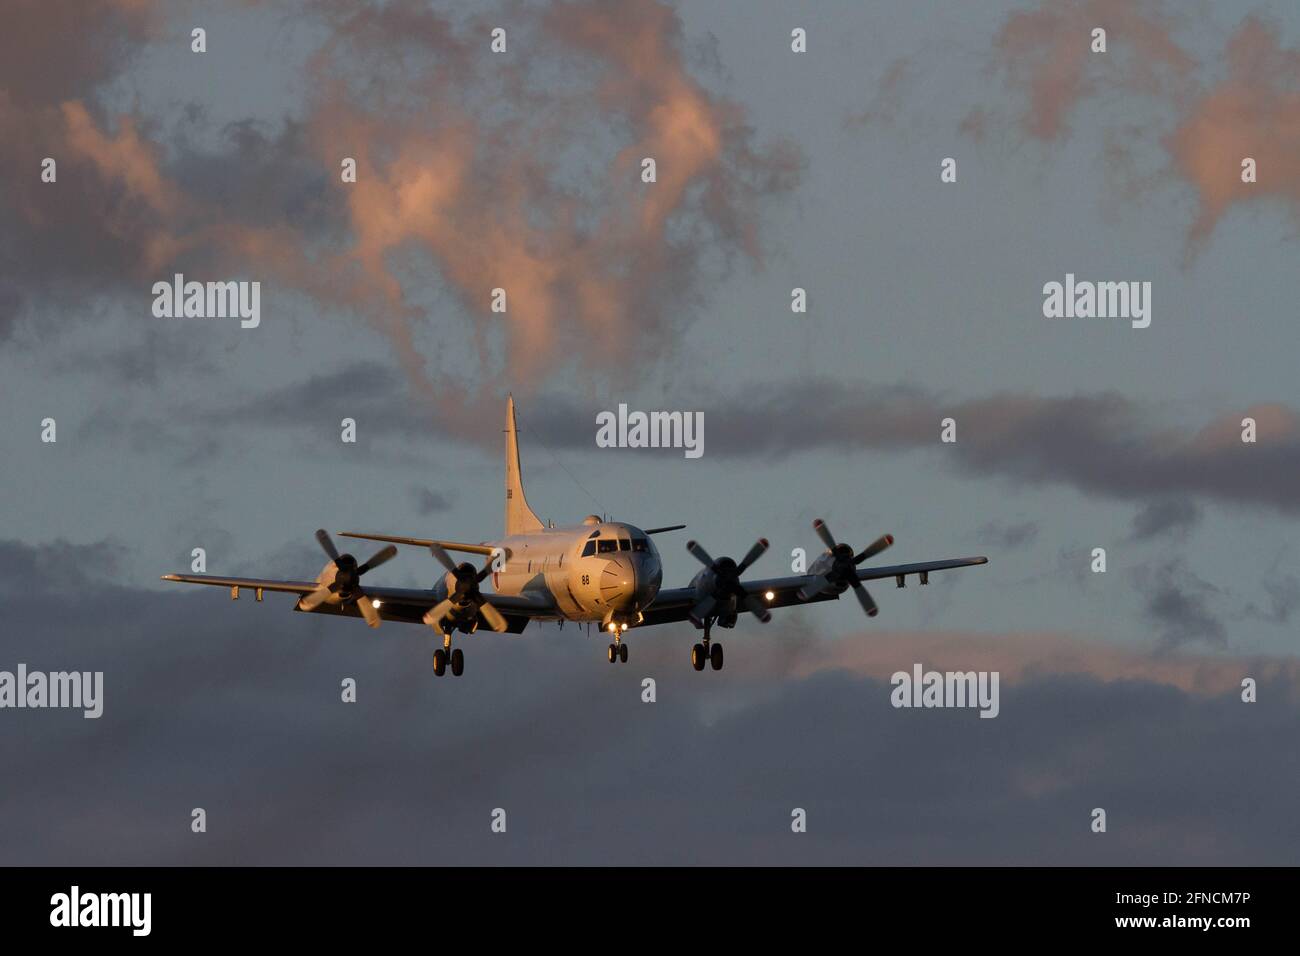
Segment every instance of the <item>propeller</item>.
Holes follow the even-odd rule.
[[[490,555],[482,570],[477,569],[469,562],[455,563],[440,545],[432,543],[429,551],[448,571],[446,582],[448,597],[429,610],[423,618],[425,624],[439,629],[444,619],[455,612],[466,610],[472,606],[486,621],[494,631],[503,632],[509,628],[506,620],[481,592],[480,585],[492,572],[493,557]]]
[[[360,578],[369,571],[391,560],[397,553],[396,546],[389,545],[377,552],[366,563],[358,564],[354,556],[347,553],[339,553],[328,533],[322,528],[315,533],[321,547],[334,565],[335,573],[333,583],[320,586],[300,599],[299,606],[305,611],[311,611],[318,607],[332,595],[337,594],[343,603],[353,602],[368,626],[375,628],[381,624],[380,614],[370,598],[360,588]]]
[[[878,607],[867,590],[857,576],[856,567],[866,560],[880,553],[893,544],[894,538],[889,534],[882,535],[855,556],[852,547],[846,543],[837,543],[825,522],[819,518],[813,522],[813,528],[826,547],[833,560],[830,569],[816,579],[800,589],[798,596],[805,601],[829,590],[840,592],[851,586],[860,604],[867,615],[873,617],[878,613]]]
[[[743,603],[759,620],[765,623],[771,619],[770,613],[758,595],[747,593],[739,581],[740,577],[770,546],[766,538],[760,538],[751,548],[739,564],[729,557],[722,557],[715,560],[697,541],[692,540],[687,543],[687,550],[712,573],[712,589],[695,604],[690,613],[692,619],[698,621],[714,616],[720,603],[726,606],[727,616],[734,617],[739,603]]]

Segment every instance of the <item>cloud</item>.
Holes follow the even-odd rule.
[[[1014,523],[990,522],[981,527],[977,533],[979,540],[1001,548],[1012,549],[1032,542],[1038,536],[1039,526],[1034,520]]]
[[[1180,557],[1166,562],[1153,569],[1142,569],[1138,574],[1137,588],[1144,598],[1146,615],[1158,626],[1162,648],[1172,648],[1198,643],[1221,647],[1226,645],[1226,629],[1221,619],[1211,610],[1210,603],[1220,592],[1218,588],[1193,574]]]
[[[833,641],[814,642],[803,654],[794,675],[805,677],[831,670],[845,670],[859,676],[886,680],[898,670],[908,670],[916,661],[933,670],[999,670],[1003,684],[1030,683],[1052,677],[1085,677],[1102,683],[1136,681],[1172,687],[1184,693],[1211,698],[1238,692],[1243,677],[1294,684],[1300,680],[1300,660],[1287,657],[1229,657],[1180,651],[1175,653],[1168,642],[1136,647],[1063,633],[1041,632],[1014,633],[873,631]],[[765,651],[779,651],[780,639],[774,643],[747,641],[746,658],[758,657]],[[1161,582],[1167,586],[1172,575],[1185,575],[1185,569],[1173,563],[1160,569]],[[1192,579],[1192,587],[1204,587],[1204,583]]]
[[[89,588],[97,590],[116,575],[119,563],[119,546],[108,541],[82,545],[60,540],[41,545],[32,545],[13,540],[0,540],[0,596],[15,598],[24,595],[47,597],[52,594],[73,595]]]
[[[1201,510],[1194,502],[1186,498],[1175,498],[1153,501],[1143,506],[1135,515],[1132,523],[1134,540],[1146,540],[1167,534],[1179,534],[1184,535],[1198,524],[1201,518]]]
[[[849,116],[845,121],[845,127],[877,125],[886,127],[894,125],[904,104],[905,94],[915,82],[914,67],[909,58],[901,57],[891,62],[880,79],[872,103],[866,110]]]
[[[705,410],[707,425],[706,457],[779,457],[817,450],[846,453],[868,450],[929,450],[961,472],[1029,485],[1066,484],[1085,494],[1132,500],[1200,497],[1294,514],[1300,511],[1300,486],[1292,479],[1300,467],[1300,414],[1288,406],[1269,402],[1222,414],[1195,430],[1165,426],[1148,407],[1114,392],[1049,397],[1003,392],[983,398],[956,400],[917,386],[851,385],[826,379],[740,386],[725,393],[703,391],[675,398],[674,405]],[[550,445],[590,448],[597,408],[548,397],[533,413],[533,423]],[[1254,445],[1241,442],[1241,419],[1256,418],[1259,440]],[[957,442],[940,443],[940,421],[951,416],[957,423]]]
[[[1279,26],[1257,15],[1247,16],[1222,45],[1218,60],[1192,52],[1198,45],[1176,36],[1192,17],[1174,15],[1172,6],[1157,0],[1045,0],[1035,8],[1010,14],[995,39],[993,61],[1014,93],[1023,99],[1016,125],[1027,138],[1046,143],[1060,142],[1069,135],[1070,121],[1084,102],[1109,91],[1149,99],[1156,109],[1152,119],[1135,124],[1129,118],[1116,138],[1117,123],[1108,124],[1105,154],[1110,170],[1136,182],[1126,191],[1133,196],[1173,173],[1194,190],[1198,208],[1188,232],[1188,255],[1204,243],[1231,207],[1248,202],[1275,203],[1300,222],[1300,162],[1295,145],[1300,136],[1300,51],[1282,46]],[[1152,175],[1135,178],[1133,142],[1153,142],[1163,148],[1169,167]],[[1108,51],[1100,55],[1090,52],[1090,32],[1095,26],[1107,29]],[[962,129],[981,139],[986,116],[972,111]],[[1242,183],[1242,161],[1249,156],[1257,162],[1258,180]]]
[[[1269,599],[1269,608],[1266,612],[1251,604],[1243,611],[1246,616],[1278,624],[1287,624],[1295,610],[1300,607],[1300,580],[1293,573],[1264,580],[1262,585]]]
[[[450,496],[427,488],[417,488],[412,490],[416,506],[417,513],[423,516],[448,511],[452,506],[452,500]]]
[[[1193,243],[1204,241],[1231,206],[1248,202],[1278,201],[1300,223],[1300,61],[1300,51],[1281,48],[1277,27],[1253,15],[1243,22],[1226,44],[1227,76],[1199,94],[1164,143],[1179,174],[1195,188],[1200,208],[1189,237]],[[1249,156],[1257,162],[1258,181],[1250,184],[1242,182],[1242,161]]]
[[[1131,92],[1165,93],[1193,69],[1194,61],[1171,36],[1173,23],[1164,3],[1155,0],[1048,0],[1032,10],[1019,10],[1009,15],[995,41],[995,56],[1010,86],[1025,95],[1025,105],[1018,121],[1029,137],[1050,142],[1066,134],[1068,117],[1080,101],[1109,83]],[[1099,27],[1107,30],[1107,53],[1091,53],[1092,29]]]
[[[439,403],[502,372],[523,386],[556,364],[621,356],[630,341],[647,350],[681,332],[702,302],[705,276],[721,274],[740,258],[761,267],[760,219],[766,199],[792,190],[803,168],[801,154],[788,142],[759,147],[741,107],[710,90],[688,70],[687,43],[676,11],[657,0],[635,0],[616,9],[590,1],[511,6],[508,53],[490,52],[486,13],[440,12],[413,0],[381,4],[317,3],[298,10],[322,27],[322,42],[310,60],[302,115],[275,127],[240,120],[219,131],[217,147],[202,147],[193,122],[180,122],[169,135],[140,115],[107,115],[95,106],[98,89],[131,65],[127,53],[85,70],[59,102],[28,103],[25,95],[0,97],[0,141],[25,147],[0,149],[0,174],[16,184],[0,244],[21,260],[0,293],[6,329],[59,288],[71,297],[122,292],[176,271],[248,275],[300,289],[324,305],[354,313],[387,337],[416,391]],[[95,43],[138,52],[149,34],[105,13],[86,25]],[[459,339],[470,355],[444,368],[445,348],[425,354],[423,332]],[[59,33],[42,22],[34,40],[51,62],[67,58]],[[30,165],[32,154],[61,157],[59,183],[42,185]],[[439,294],[457,303],[469,324],[448,321]],[[357,160],[357,182],[339,182],[343,157]],[[645,156],[657,163],[657,182],[640,181]],[[506,291],[506,311],[490,309],[495,287]],[[19,19],[42,20],[32,4]]]
[[[631,664],[611,669],[598,642],[570,629],[463,638],[468,663],[462,679],[432,677],[426,629],[388,624],[373,634],[355,621],[294,614],[283,595],[231,602],[223,590],[64,589],[58,600],[18,592],[6,598],[6,666],[104,670],[104,716],[95,722],[55,711],[6,711],[14,732],[0,736],[0,755],[12,783],[0,792],[7,861],[14,864],[560,864],[1286,863],[1297,849],[1293,820],[1300,760],[1291,744],[1300,708],[1295,660],[1151,655],[1062,635],[869,631],[843,640],[824,639],[786,616],[765,630],[744,626],[726,634],[728,667],[703,679],[686,662],[695,631],[673,627],[629,635]],[[889,706],[889,673],[918,661],[937,668],[1002,667],[1000,717],[983,721],[970,711],[901,711]],[[1089,838],[1087,812],[1106,805],[1113,823],[1105,841]],[[808,811],[807,840],[789,835],[791,807]],[[1259,679],[1259,704],[1238,702],[1241,676]],[[210,828],[201,840],[189,831],[190,810],[204,807]],[[499,806],[508,812],[508,837],[489,832],[490,813]],[[357,681],[356,704],[339,699],[344,676]],[[657,701],[642,703],[642,678],[656,679]],[[114,607],[113,640],[104,639],[103,607]],[[1251,814],[1223,814],[1224,804],[1246,799]],[[0,576],[15,570],[0,548]]]

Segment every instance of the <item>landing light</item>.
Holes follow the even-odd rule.
[[[770,590],[764,593],[765,599],[770,602],[775,599],[775,593]]]
[[[622,631],[626,631],[628,628],[628,624],[623,622],[620,626],[620,627]]]
[[[608,625],[608,629],[610,633],[616,633],[618,625],[612,622]]]
[[[382,605],[381,601],[377,599],[372,600],[372,605],[377,609],[381,607]]]

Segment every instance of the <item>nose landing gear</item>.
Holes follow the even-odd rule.
[[[691,654],[692,667],[697,671],[703,671],[707,662],[716,672],[723,668],[723,648],[721,644],[711,642],[710,633],[713,619],[706,619],[704,623],[704,632],[703,641],[694,645]]]
[[[621,663],[626,663],[628,659],[628,649],[627,645],[621,643],[621,638],[616,635],[615,641],[608,646],[607,656],[610,663],[620,662]]]

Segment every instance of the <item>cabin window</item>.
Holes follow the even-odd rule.
[[[597,541],[599,553],[609,553],[618,551],[618,543],[616,539],[601,539]]]
[[[588,539],[582,552],[582,557],[590,556],[595,553],[596,542]]]

